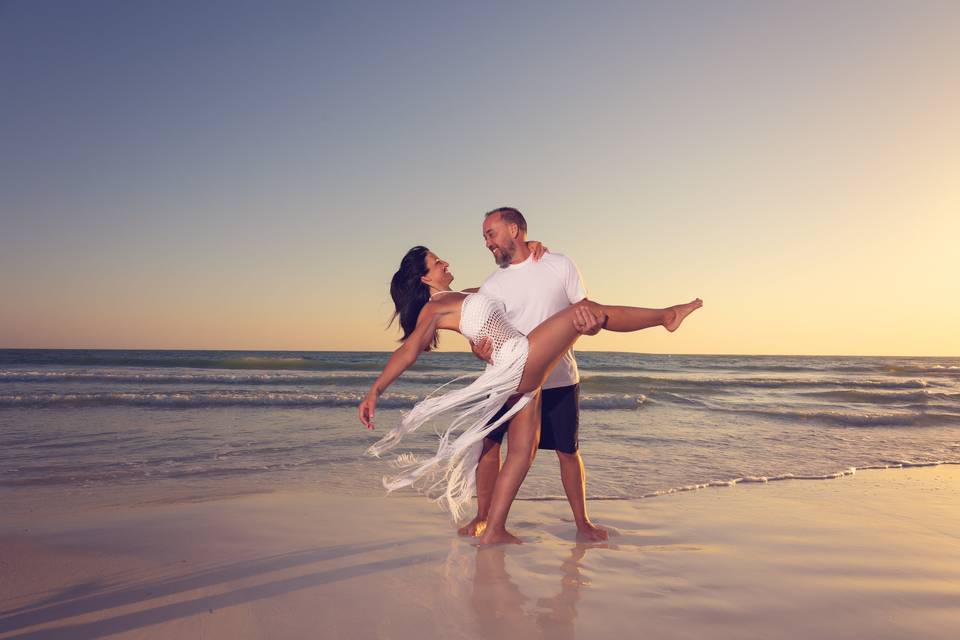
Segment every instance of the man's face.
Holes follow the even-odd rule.
[[[495,260],[501,268],[507,267],[514,258],[517,248],[516,241],[511,232],[517,226],[508,224],[502,220],[502,215],[498,213],[486,217],[483,224],[483,235],[486,246],[493,254]]]

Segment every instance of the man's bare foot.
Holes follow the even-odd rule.
[[[687,316],[698,308],[702,307],[703,303],[701,299],[697,298],[688,303],[674,306],[668,309],[673,312],[673,317],[662,325],[665,329],[671,332],[676,330]]]
[[[486,528],[486,520],[482,519],[478,516],[477,516],[467,524],[458,529],[458,535],[462,536],[475,537],[481,536]]]
[[[608,531],[588,521],[584,524],[578,525],[577,540],[583,542],[600,542],[608,540]]]
[[[491,529],[487,529],[480,538],[479,542],[480,546],[498,544],[522,544],[522,541],[517,537],[505,530],[495,531]]]

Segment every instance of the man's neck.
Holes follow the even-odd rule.
[[[516,245],[516,251],[510,264],[519,264],[525,261],[530,257],[531,253],[527,245],[526,240],[522,240],[518,239]]]

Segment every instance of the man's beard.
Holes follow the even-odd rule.
[[[516,249],[515,243],[511,240],[509,246],[498,245],[499,254],[495,257],[498,265],[502,268],[508,267],[511,263],[514,257]]]

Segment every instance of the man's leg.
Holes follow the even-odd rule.
[[[585,539],[589,541],[602,541],[608,539],[608,532],[590,521],[586,511],[585,494],[585,471],[579,451],[568,453],[557,450],[557,454],[560,465],[561,480],[572,511],[578,532],[577,539]]]
[[[485,528],[493,492],[501,465],[501,442],[490,438],[484,438],[482,451],[476,471],[476,485],[478,508],[476,517],[458,530],[459,535],[476,537],[481,535]]]
[[[578,434],[579,422],[579,384],[568,387],[557,388],[543,391],[541,448],[551,448],[556,450],[560,468],[561,481],[575,520],[579,540],[598,541],[606,540],[608,536],[607,531],[591,523],[586,511],[585,470],[579,450]]]

